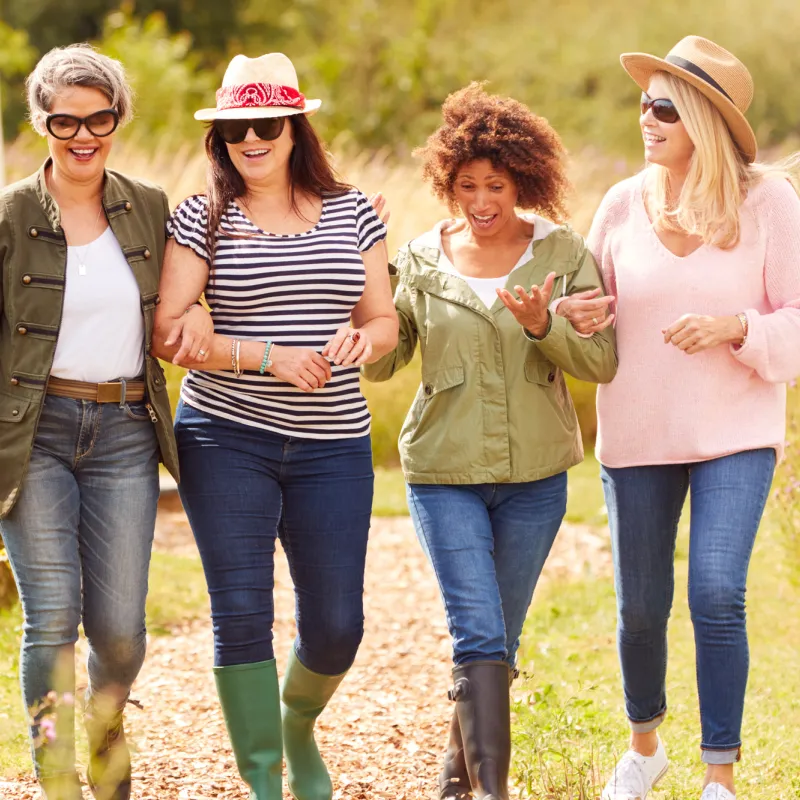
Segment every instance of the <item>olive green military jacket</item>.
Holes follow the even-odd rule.
[[[460,276],[438,269],[439,252],[428,233],[404,246],[390,267],[400,325],[399,343],[394,351],[362,369],[367,380],[385,381],[411,360],[419,340],[422,359],[422,380],[398,440],[403,470],[408,483],[439,484],[467,484],[533,481],[552,476],[582,461],[583,447],[575,410],[562,373],[590,382],[609,382],[615,375],[617,363],[613,330],[609,328],[589,338],[580,338],[564,317],[552,316],[547,334],[540,341],[531,338],[498,298],[488,310]],[[601,279],[594,260],[580,236],[563,226],[533,244],[533,258],[510,273],[507,287],[541,285],[550,271],[557,274],[553,297],[601,287]]]
[[[44,183],[48,161],[36,174],[2,190],[0,200],[0,519],[8,515],[17,499],[28,465],[59,333],[65,284],[67,244],[60,222],[60,210]],[[106,216],[138,283],[145,328],[145,353],[147,397],[156,426],[162,460],[174,476],[178,475],[177,455],[164,373],[156,359],[149,356],[155,307],[158,302],[159,275],[165,247],[165,221],[169,215],[168,199],[159,187],[106,170],[103,203]]]

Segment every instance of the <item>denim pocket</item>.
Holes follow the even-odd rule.
[[[150,421],[151,418],[145,402],[136,402],[134,403],[126,403],[124,406],[124,410],[126,414],[130,419],[138,421]]]

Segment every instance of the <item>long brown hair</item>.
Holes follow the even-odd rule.
[[[292,210],[300,215],[297,199],[298,192],[318,198],[328,195],[341,195],[353,188],[339,179],[332,165],[325,147],[305,115],[289,116],[294,142],[288,165]],[[216,248],[216,234],[230,202],[247,194],[247,188],[244,180],[232,162],[226,144],[212,123],[205,136],[205,147],[209,162],[207,178],[208,223],[206,233],[206,248],[212,265]]]

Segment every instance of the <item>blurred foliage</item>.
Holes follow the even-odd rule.
[[[24,94],[20,92],[25,76],[36,61],[37,52],[31,44],[27,35],[24,31],[13,29],[3,22],[0,15],[0,115],[11,122],[5,129],[8,135],[13,134],[25,112]]]
[[[136,97],[136,117],[131,129],[147,136],[169,136],[179,140],[198,135],[200,128],[189,111],[205,104],[214,95],[215,83],[213,74],[199,68],[199,55],[192,48],[192,39],[188,33],[171,34],[164,15],[156,12],[139,21],[123,10],[108,15],[103,28],[102,43],[103,52],[121,61],[129,72]]]
[[[565,0],[561,3],[463,0],[341,0],[336,4],[317,0],[226,0],[0,0],[0,17],[9,28],[0,30],[1,54],[13,30],[26,31],[37,53],[74,41],[90,40],[125,60],[139,89],[141,126],[151,132],[170,126],[183,130],[195,107],[213,102],[213,90],[231,56],[240,51],[252,56],[279,50],[289,54],[298,68],[302,91],[325,102],[315,122],[328,139],[345,134],[359,147],[387,146],[400,154],[423,141],[438,122],[440,104],[447,94],[473,80],[491,80],[491,90],[515,96],[549,118],[570,147],[590,145],[629,156],[640,151],[640,139],[635,121],[637,90],[618,64],[619,52],[641,50],[664,55],[677,40],[691,32],[707,36],[736,52],[752,70],[758,91],[750,115],[763,146],[780,142],[798,130],[800,49],[794,44],[800,20],[800,4],[792,0],[709,0],[705,3],[630,3],[625,0]],[[7,130],[18,129],[22,121],[19,75],[10,74],[14,95],[7,109]]]

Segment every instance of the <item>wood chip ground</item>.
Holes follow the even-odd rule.
[[[365,602],[366,632],[356,663],[318,723],[318,742],[334,779],[334,800],[431,800],[439,795],[435,789],[451,706],[446,698],[450,671],[450,642],[434,576],[420,549],[408,518],[374,519],[368,560]],[[134,745],[134,800],[245,800],[249,794],[238,777],[214,689],[210,623],[204,620],[173,629],[172,635],[150,637],[146,662],[133,692],[145,710],[129,707],[125,726]],[[546,567],[545,581],[610,570],[606,532],[568,525],[563,528]],[[276,570],[276,611],[275,644],[281,669],[294,636],[293,596],[285,560],[280,554]],[[184,515],[166,509],[160,514],[156,548],[198,557]],[[0,797],[4,800],[31,800],[40,796],[31,778],[22,775],[18,780],[0,782]]]

